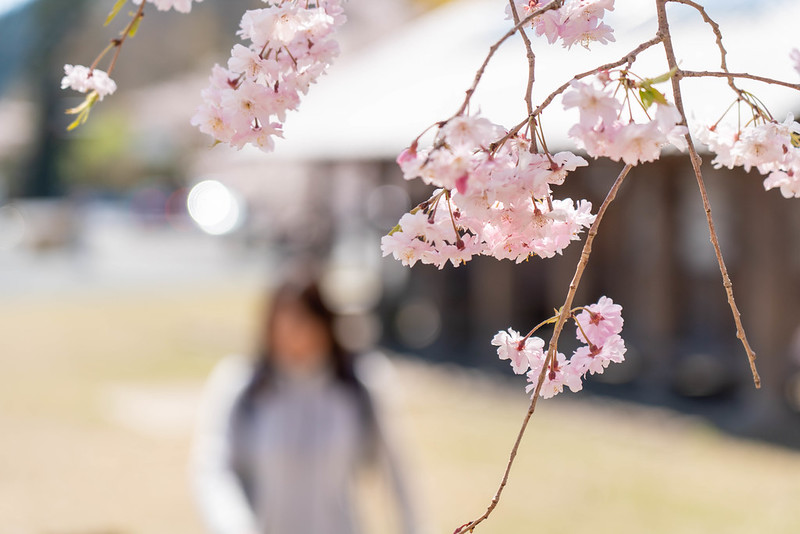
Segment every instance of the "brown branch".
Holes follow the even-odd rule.
[[[534,133],[534,128],[536,127],[535,118],[533,114],[532,94],[535,77],[535,55],[533,52],[531,42],[524,28],[520,27],[519,32],[523,40],[525,46],[529,69],[525,95],[524,100],[526,104],[531,141],[530,149],[531,153],[537,152],[537,142]],[[513,19],[516,25],[520,23],[519,15],[514,0],[509,0],[509,3]]]
[[[540,114],[546,106],[550,104],[554,98],[566,90],[570,85],[572,81],[575,81],[604,70],[609,70],[620,66],[624,64],[632,64],[639,54],[662,41],[662,37],[657,34],[656,37],[641,44],[617,61],[611,62],[581,73],[575,76],[554,91],[534,110],[533,114],[536,115]]]
[[[755,363],[756,355],[749,344],[741,320],[741,315],[735,302],[732,285],[722,254],[712,216],[711,208],[700,166],[701,160],[693,143],[691,136],[687,133],[685,137],[687,142],[691,162],[702,199],[705,212],[711,240],[719,267],[728,301],[736,327],[737,337],[741,342],[746,352],[756,388],[760,388],[760,380]],[[662,36],[669,69],[677,69],[677,63],[671,38],[665,6],[668,0],[655,0],[658,18],[658,33]],[[686,116],[683,104],[679,77],[673,76],[671,80],[675,105],[681,116],[683,126],[687,124]]]
[[[682,4],[693,8],[698,11],[703,19],[711,28],[715,36],[717,46],[720,52],[720,68],[723,73],[728,73],[727,58],[727,51],[724,46],[722,33],[719,24],[710,17],[703,6],[691,0],[668,0],[666,1]],[[759,111],[757,107],[750,100],[746,98],[742,90],[734,83],[734,78],[728,77],[727,81],[730,88],[736,93],[739,100],[747,103],[755,112]],[[677,75],[681,76],[682,73],[679,69]]]
[[[668,0],[668,1],[685,5],[693,8],[698,11],[703,19],[711,28],[715,36],[717,45],[720,51],[720,67],[722,71],[726,72],[728,71],[727,62],[727,51],[724,46],[722,33],[719,24],[710,17],[703,6],[691,0]]]
[[[137,10],[133,15],[130,21],[120,33],[120,37],[112,39],[110,42],[96,58],[90,66],[90,70],[94,70],[102,59],[111,49],[115,49],[114,54],[107,70],[107,75],[111,75],[115,67],[123,45],[129,36],[132,29],[144,15],[144,10],[146,2],[143,0]]]
[[[530,420],[535,410],[550,363],[556,358],[558,340],[563,329],[570,316],[573,301],[591,254],[593,243],[602,219],[609,206],[614,199],[624,180],[631,169],[633,165],[626,165],[619,174],[599,209],[595,219],[590,229],[566,297],[548,347],[548,353],[539,376],[529,407],[510,453],[509,459],[500,484],[485,513],[478,518],[456,529],[454,534],[462,534],[473,531],[477,526],[489,517],[498,504],[509,478],[512,467],[522,440]]]
[[[662,37],[658,35],[652,39],[641,44],[620,59],[616,61],[602,65],[576,75],[547,96],[544,101],[523,120],[510,129],[507,134],[493,143],[490,148],[493,151],[498,149],[510,138],[517,134],[521,128],[528,124],[531,117],[537,117],[553,100],[557,96],[565,91],[570,85],[572,81],[578,80],[604,70],[609,70],[620,66],[624,64],[632,64],[638,55],[644,51],[661,42]]]
[[[472,86],[466,92],[466,96],[464,101],[458,110],[452,117],[460,116],[464,113],[476,88],[482,77],[488,64],[501,45],[509,38],[519,31],[526,24],[536,17],[548,11],[559,8],[563,4],[563,0],[553,0],[545,6],[531,13],[517,23],[512,28],[490,47],[487,55],[482,64],[476,73]]]
[[[677,77],[716,77],[732,79],[739,78],[752,80],[774,85],[777,85],[800,91],[800,85],[766,77],[745,73],[718,72],[714,71],[693,71],[679,70],[675,73]]]

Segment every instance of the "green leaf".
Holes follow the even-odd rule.
[[[677,66],[668,72],[654,78],[644,80],[643,85],[646,84],[648,85],[653,84],[662,83],[667,81],[671,79],[677,71]]]
[[[86,122],[88,118],[88,112],[84,113],[83,112],[67,127],[67,131],[71,131]]]
[[[103,26],[108,26],[115,18],[127,2],[127,0],[117,0],[109,14]]]
[[[95,91],[88,93],[84,101],[78,106],[66,110],[65,113],[71,115],[77,115],[76,119],[67,127],[67,131],[71,131],[83,124],[88,120],[91,109],[99,101],[99,94]]]
[[[139,28],[142,18],[141,16],[135,18],[132,22],[128,32],[129,37],[134,37],[136,34]]]
[[[662,104],[667,104],[666,98],[660,91],[648,85],[643,85],[639,90],[639,97],[645,109],[647,109],[655,102]]]
[[[398,224],[394,226],[387,235],[390,236],[398,232],[402,232],[402,227]]]

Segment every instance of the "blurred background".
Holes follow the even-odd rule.
[[[349,0],[340,59],[290,119],[274,154],[214,147],[188,124],[212,64],[226,61],[240,17],[256,0],[204,0],[188,16],[149,9],[138,35],[125,45],[114,77],[121,89],[94,109],[88,124],[69,134],[64,110],[82,100],[58,88],[65,63],[89,64],[116,30],[101,26],[112,0],[0,0],[0,513],[4,532],[62,534],[201,533],[189,493],[186,466],[195,409],[205,375],[222,356],[252,349],[259,306],[287,269],[286,258],[307,257],[325,263],[325,282],[344,317],[341,331],[353,350],[388,353],[373,360],[386,408],[397,422],[413,487],[432,531],[448,532],[482,512],[496,486],[527,404],[524,383],[496,358],[488,340],[500,329],[528,330],[561,304],[580,251],[577,243],[561,257],[517,265],[479,257],[460,269],[408,268],[380,255],[379,238],[430,192],[423,184],[404,182],[393,158],[425,127],[454,112],[487,48],[505,29],[502,0]],[[518,533],[536,527],[550,532],[791,533],[800,532],[800,252],[800,216],[796,202],[763,190],[759,176],[705,167],[717,228],[764,385],[756,392],[728,308],[687,158],[669,154],[655,164],[634,169],[604,223],[576,303],[591,303],[605,293],[624,306],[627,362],[589,380],[583,392],[544,403],[530,428],[505,498],[482,532]],[[793,2],[703,2],[728,32],[731,68],[796,80],[788,56],[800,10]],[[655,31],[649,3],[617,1],[630,32],[617,35],[617,47],[594,54],[545,48],[539,54],[542,95],[588,66],[619,56]],[[520,41],[503,47],[472,104],[498,123],[513,124],[525,113],[522,96],[527,69]],[[621,166],[601,160],[575,173],[555,194],[600,203]],[[685,65],[717,63],[713,39],[692,11],[675,5],[673,24],[682,27]],[[731,101],[723,86],[699,84],[686,91],[697,116],[719,117]],[[800,98],[789,92],[759,88],[778,119],[800,109]],[[557,109],[549,120],[551,149],[565,149],[569,115]],[[373,532],[389,532],[378,503],[364,512]],[[642,56],[644,76],[665,71],[661,57]],[[561,350],[571,349],[567,332]]]

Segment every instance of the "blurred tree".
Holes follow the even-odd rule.
[[[20,11],[20,16],[29,16],[38,31],[28,34],[27,57],[20,58],[26,65],[27,74],[30,78],[30,97],[38,110],[32,151],[16,193],[26,197],[56,197],[63,192],[62,182],[57,165],[59,154],[65,149],[63,139],[63,103],[60,87],[64,61],[61,53],[64,39],[82,19],[88,5],[88,0],[72,0],[65,2],[58,0],[39,0]]]

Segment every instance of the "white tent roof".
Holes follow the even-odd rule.
[[[510,21],[504,20],[504,0],[462,0],[432,12],[358,55],[342,57],[306,96],[299,110],[288,117],[284,140],[279,142],[274,156],[281,159],[355,159],[392,158],[427,126],[454,114],[491,44],[510,28]],[[791,81],[800,81],[800,75],[792,69],[789,52],[796,45],[796,26],[800,19],[800,3],[795,0],[775,0],[742,10],[731,9],[730,3],[710,2],[709,13],[722,25],[731,70],[762,74]],[[616,0],[616,11],[607,16],[607,22],[615,28],[616,43],[605,46],[594,44],[590,52],[578,46],[568,51],[541,38],[533,38],[537,57],[537,80],[534,90],[535,103],[575,74],[621,57],[640,43],[655,36],[654,1]],[[523,97],[528,68],[521,39],[515,35],[497,52],[473,98],[471,108],[508,127],[522,120],[526,113]],[[718,70],[719,61],[713,33],[692,8],[672,4],[669,11],[678,58],[683,69]],[[723,80],[686,79],[684,83],[688,107],[696,118],[714,122],[735,98]],[[744,80],[740,86],[757,92],[780,120],[789,111],[800,108],[800,97],[790,90],[774,88]],[[557,99],[543,116],[550,148],[571,146],[565,132],[574,121]],[[656,48],[642,55],[631,70],[642,77],[653,77],[668,71],[662,48]],[[669,83],[659,87],[668,92]]]

